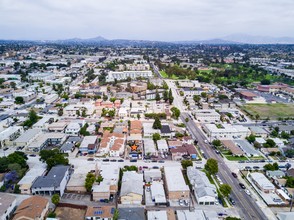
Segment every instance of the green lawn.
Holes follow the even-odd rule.
[[[241,157],[229,155],[224,155],[228,160],[233,161],[243,161],[248,160],[248,158],[243,156]]]
[[[173,74],[172,77],[168,77],[167,73],[164,71],[159,71],[162,77],[164,78],[168,78],[176,80],[178,79],[178,76],[177,76]]]
[[[260,118],[263,119],[267,118],[268,117],[271,119],[286,118],[290,117],[294,117],[294,104],[272,103],[274,104],[247,104],[243,106],[243,109],[249,113],[250,114],[254,116],[257,114],[259,114]]]

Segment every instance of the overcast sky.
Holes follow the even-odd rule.
[[[100,36],[110,39],[133,39],[156,40],[191,40],[215,38],[237,33],[244,33],[252,35],[283,36],[294,37],[294,0],[0,0],[0,39],[17,39],[44,40],[74,38],[74,37],[85,38]]]

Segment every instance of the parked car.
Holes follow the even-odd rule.
[[[253,166],[253,169],[258,170],[261,168],[258,166]]]
[[[250,196],[251,194],[249,190],[247,189],[245,189],[245,193]]]
[[[28,156],[32,157],[36,157],[36,155],[35,154],[31,154]]]
[[[109,162],[111,160],[107,159],[104,159],[101,161],[105,162]]]
[[[232,205],[235,205],[236,204],[233,198],[231,197],[230,196],[229,200]]]
[[[94,158],[88,158],[87,161],[94,161]]]
[[[124,160],[123,159],[119,159],[118,162],[124,162]]]
[[[233,172],[232,173],[233,177],[236,178],[237,178],[237,174]]]
[[[243,183],[239,183],[239,184],[242,189],[246,189],[245,185]]]

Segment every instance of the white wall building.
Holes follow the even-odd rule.
[[[236,139],[243,139],[250,135],[250,131],[248,128],[241,125],[234,125],[226,124],[218,125],[218,126],[214,124],[204,124],[203,127],[203,129],[206,133],[209,138],[210,141],[217,139],[221,140]]]
[[[146,78],[151,78],[153,75],[151,71],[130,71],[116,72],[110,71],[112,72],[109,72],[107,77],[106,78],[106,82],[113,82],[115,79],[119,81],[121,80],[125,80],[130,77],[131,79],[135,79],[139,77]]]
[[[200,121],[201,122],[216,122],[220,121],[220,114],[214,110],[206,109],[202,109],[204,110],[196,110],[195,113],[196,119]]]

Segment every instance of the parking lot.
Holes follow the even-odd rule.
[[[75,200],[90,200],[90,195],[81,194],[69,193],[64,193],[64,196],[63,194],[62,199]]]

